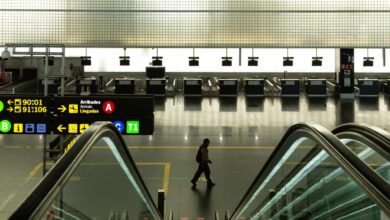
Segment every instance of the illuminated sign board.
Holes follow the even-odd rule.
[[[53,121],[53,134],[79,134],[85,132],[91,124],[97,121],[109,121],[113,122],[115,126],[122,135],[152,135],[154,130],[154,116],[149,117],[145,116],[146,117],[74,117],[70,118],[66,117],[59,117]]]
[[[50,134],[52,129],[51,128],[51,123],[50,118],[27,117],[8,116],[0,117],[0,134]]]
[[[78,116],[115,116],[138,115],[153,115],[154,111],[154,100],[149,97],[133,97],[131,98],[123,96],[124,97],[91,97],[56,97],[54,100],[53,109],[55,114],[61,115]]]
[[[122,135],[151,135],[154,131],[154,101],[153,97],[141,96],[114,96],[92,97],[77,97],[73,96],[65,97],[44,97],[30,96],[26,97],[14,96],[0,96],[0,134],[78,134],[82,133],[93,123],[99,121],[112,121]],[[38,117],[40,115],[45,117]]]
[[[2,96],[4,97],[0,97],[0,115],[40,115],[49,113],[50,109],[50,103],[48,98],[40,97],[22,97],[10,96],[6,97]]]

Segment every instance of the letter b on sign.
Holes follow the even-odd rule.
[[[107,114],[112,114],[115,110],[115,104],[111,101],[107,101],[103,103],[103,112]]]

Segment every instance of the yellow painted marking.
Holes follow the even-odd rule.
[[[37,174],[41,168],[43,164],[44,163],[38,163],[29,173],[26,179],[27,180],[29,180]]]
[[[165,196],[167,196],[169,185],[169,179],[170,175],[171,165],[170,163],[165,163],[164,168],[164,176],[163,187],[165,194]]]
[[[79,176],[73,176],[68,180],[71,182],[75,182],[80,181],[81,177]]]
[[[168,192],[169,187],[169,183],[170,175],[171,165],[169,162],[165,163],[161,162],[140,162],[135,164],[138,166],[164,166],[163,185],[163,187],[165,194],[166,197]],[[98,166],[96,165],[104,166],[108,166],[117,165],[117,163],[109,162],[105,162],[101,163],[97,162],[90,162],[86,163],[83,163],[80,165],[85,166]]]

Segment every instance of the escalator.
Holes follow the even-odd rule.
[[[237,207],[227,219],[388,219],[390,211],[389,162],[389,143],[390,137],[387,132],[372,127],[350,124],[338,127],[332,132],[316,124],[298,124],[290,127],[262,169]],[[124,142],[114,126],[105,122],[94,123],[85,133],[78,137],[74,145],[57,163],[22,204],[9,219],[162,219],[136,167]]]
[[[78,137],[71,149],[65,154],[47,174],[33,191],[15,212],[9,219],[119,219],[118,215],[127,219],[162,219],[130,155],[126,145],[114,125],[108,122],[94,123],[88,130]]]
[[[302,124],[291,127],[273,153],[232,215],[230,219],[363,219],[389,219],[390,208],[389,165],[388,150],[390,137],[386,132],[379,129],[351,124],[338,127],[332,133],[316,125],[308,125]]]

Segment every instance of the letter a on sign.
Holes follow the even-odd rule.
[[[115,104],[111,101],[107,101],[103,103],[103,112],[107,114],[112,114],[115,110]]]

